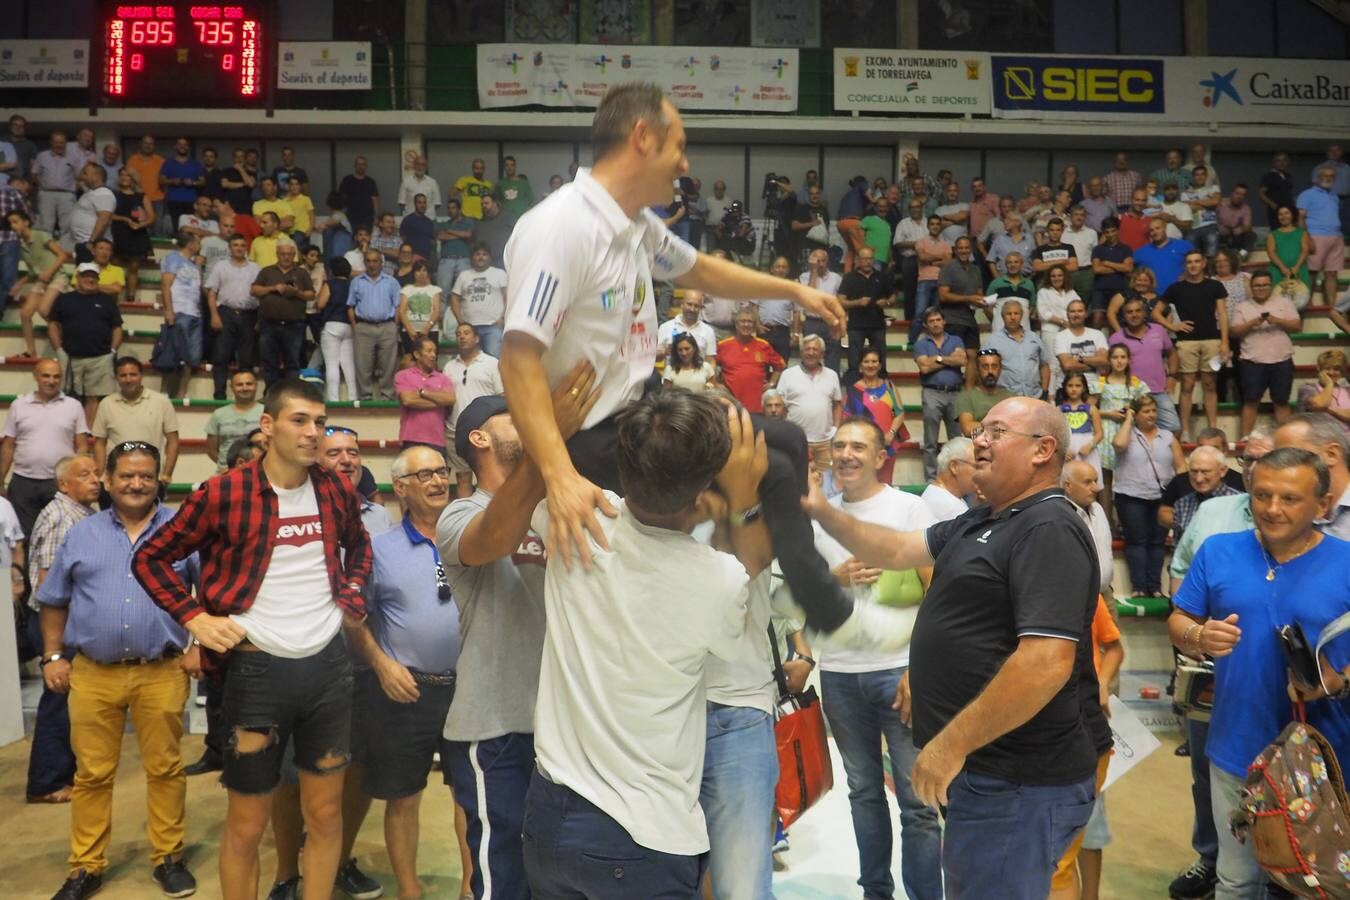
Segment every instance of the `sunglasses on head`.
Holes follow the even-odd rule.
[[[358,433],[353,429],[345,426],[335,425],[329,425],[324,430],[325,436],[331,436],[336,433],[340,433],[349,435],[355,439],[359,439]]]

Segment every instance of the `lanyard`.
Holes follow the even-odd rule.
[[[405,515],[401,521],[401,525],[408,538],[414,545],[419,544],[426,544],[431,550],[435,564],[439,566],[441,562],[436,544],[416,530],[411,521],[410,516]]]

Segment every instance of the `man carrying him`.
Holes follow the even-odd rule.
[[[1290,680],[1279,645],[1278,625],[1298,624],[1306,635],[1316,635],[1350,607],[1350,544],[1314,528],[1315,520],[1324,516],[1334,501],[1328,467],[1318,453],[1287,446],[1268,453],[1252,466],[1251,508],[1256,530],[1214,535],[1206,540],[1194,557],[1185,580],[1172,597],[1176,608],[1167,621],[1173,644],[1190,657],[1215,659],[1215,690],[1205,750],[1209,765],[1214,824],[1224,826],[1238,805],[1248,766],[1294,717],[1287,688]],[[1266,879],[1256,862],[1251,843],[1241,843],[1227,827],[1218,827],[1216,898],[1260,896]],[[1324,734],[1339,753],[1350,752],[1350,716],[1343,702],[1322,699],[1306,702],[1307,721]],[[1344,640],[1328,646],[1327,657],[1337,673],[1350,667]],[[1278,602],[1272,610],[1272,593]]]
[[[258,896],[258,847],[267,825],[272,792],[279,782],[284,744],[293,739],[307,837],[302,863],[307,897],[329,900],[341,854],[343,770],[349,761],[352,667],[340,633],[345,615],[359,622],[366,614],[363,596],[371,566],[370,542],[361,522],[356,495],[343,478],[317,464],[318,448],[326,420],[322,391],[308,383],[292,380],[275,384],[267,394],[261,426],[270,441],[263,459],[211,479],[185,500],[176,516],[136,553],[131,569],[154,600],[211,653],[212,664],[225,667],[224,727],[231,740],[220,779],[230,793],[220,848],[221,895],[227,900],[244,900]],[[202,559],[201,585],[194,596],[172,564],[196,552]]]
[[[465,498],[473,494],[473,471],[468,459],[458,453],[457,424],[463,413],[473,401],[482,396],[501,395],[503,391],[497,359],[481,350],[477,333],[471,325],[462,322],[456,329],[456,353],[447,362],[442,370],[454,388],[454,405],[446,421],[445,442],[449,467],[456,480],[457,498]]]
[[[1210,426],[1218,426],[1217,410],[1218,398],[1216,375],[1212,362],[1217,356],[1222,364],[1228,364],[1231,357],[1229,338],[1230,329],[1227,308],[1227,291],[1219,281],[1206,277],[1206,257],[1199,251],[1191,248],[1184,257],[1185,274],[1183,278],[1160,290],[1163,300],[1174,307],[1181,321],[1174,329],[1181,335],[1177,340],[1177,370],[1181,377],[1180,410],[1180,428],[1182,436],[1189,435],[1193,406],[1193,395],[1197,373],[1202,386],[1204,409]],[[1154,322],[1162,325],[1164,304],[1154,310]]]
[[[973,442],[967,437],[958,434],[944,444],[937,458],[937,475],[925,488],[921,496],[936,521],[947,521],[965,513],[969,507],[966,498],[975,496],[973,477],[975,464]]]
[[[965,383],[964,370],[968,360],[966,351],[960,339],[946,332],[943,311],[938,307],[931,307],[925,312],[923,322],[924,332],[911,347],[920,373],[924,425],[922,447],[926,481],[934,481],[939,471],[940,430],[945,424],[947,440],[960,436],[956,400]]]
[[[164,374],[162,384],[165,393],[172,399],[178,399],[186,396],[193,368],[202,362],[203,340],[201,316],[202,284],[200,241],[195,234],[180,232],[177,237],[177,249],[167,255],[161,265],[161,298],[165,323],[170,327],[175,357],[179,363],[173,370]]]
[[[403,450],[390,465],[394,491],[405,509],[402,525],[371,538],[372,568],[366,592],[368,619],[344,618],[344,632],[355,658],[369,666],[358,671],[354,690],[361,715],[351,727],[364,733],[363,792],[372,799],[385,801],[384,840],[401,899],[413,900],[422,896],[417,867],[420,804],[434,758],[444,747],[442,732],[455,690],[461,626],[448,577],[435,543],[438,519],[449,503],[451,478],[442,455],[431,448],[416,446]]]
[[[394,381],[398,352],[398,330],[396,316],[400,300],[400,287],[396,279],[383,270],[384,257],[373,245],[364,252],[365,272],[352,278],[348,296],[349,319],[354,328],[354,351],[358,391],[361,400],[395,400]]]
[[[736,330],[733,336],[719,342],[716,357],[719,379],[739,402],[752,412],[762,412],[762,395],[766,386],[775,386],[787,363],[764,338],[758,336],[759,326],[758,314],[754,307],[746,307],[737,312],[735,318]]]
[[[764,441],[755,438],[749,413],[726,408],[713,397],[678,390],[656,392],[633,402],[618,415],[618,474],[627,499],[614,498],[619,516],[601,520],[606,545],[592,542],[590,567],[549,565],[545,572],[546,630],[536,713],[537,769],[531,780],[522,828],[526,871],[533,895],[617,896],[619,876],[624,897],[697,896],[710,844],[699,797],[706,740],[704,670],[709,653],[730,662],[741,660],[750,579],[766,569],[773,553],[763,520],[742,521],[741,514],[757,505],[757,486],[769,467]],[[699,544],[687,532],[710,515],[704,494],[715,480],[731,525],[730,538],[736,557]],[[578,850],[605,858],[629,860],[621,867],[587,865]],[[539,506],[531,524],[548,539],[547,513]],[[639,581],[657,588],[634,595],[630,587]]]
[[[977,373],[977,382],[958,394],[954,407],[962,435],[968,437],[993,406],[1005,399],[1016,396],[1000,385],[1002,373],[1002,357],[996,349],[987,348],[977,352],[975,369]]]
[[[1020,301],[1013,299],[1003,305],[1001,311],[1003,327],[993,332],[986,343],[986,348],[997,350],[1000,358],[1002,371],[998,384],[1015,395],[1043,399],[1047,396],[1050,379],[1049,353],[1035,333],[1022,327],[1024,311]]]
[[[258,302],[259,337],[258,344],[263,380],[268,388],[283,379],[293,377],[300,370],[306,322],[306,306],[316,295],[309,272],[297,263],[297,247],[287,239],[276,246],[276,263],[260,267],[249,292]]]
[[[672,364],[671,346],[676,338],[683,334],[690,334],[697,343],[700,354],[705,360],[715,359],[718,341],[713,327],[702,320],[704,298],[701,291],[690,289],[684,291],[680,307],[680,315],[661,324],[657,333],[658,357],[666,360],[667,365]]]
[[[232,446],[237,439],[244,438],[259,425],[263,407],[257,400],[257,379],[251,370],[243,369],[233,373],[230,378],[230,387],[233,397],[232,404],[215,409],[208,420],[205,430],[205,452],[210,459],[217,464],[217,474],[222,473],[228,469],[226,454],[222,452]]]
[[[428,161],[426,155],[418,154],[413,160],[412,171],[404,176],[400,184],[397,200],[400,212],[406,214],[409,208],[414,206],[416,196],[421,193],[426,199],[426,213],[434,216],[442,205],[442,195],[438,182],[428,174]]]
[[[57,297],[47,317],[47,333],[54,349],[67,353],[69,370],[67,380],[72,394],[84,401],[86,420],[92,420],[96,416],[101,400],[114,393],[113,360],[123,338],[122,318],[116,301],[97,290],[98,266],[88,261],[77,266],[76,290]]]
[[[435,341],[427,337],[418,339],[412,356],[414,365],[395,373],[394,384],[400,408],[399,438],[405,451],[414,445],[430,447],[445,456],[445,430],[450,408],[455,405],[455,390],[450,378],[436,367],[438,348]]]
[[[830,441],[842,417],[842,393],[838,373],[824,366],[825,341],[818,336],[806,335],[800,341],[800,364],[784,369],[775,385],[787,405],[787,419],[803,430],[813,464],[822,469],[829,468]]]
[[[955,900],[994,897],[1036,900],[1047,897],[1056,863],[1091,814],[1098,757],[1095,734],[1105,729],[1104,717],[1079,698],[1097,687],[1088,634],[1099,589],[1098,564],[1091,534],[1059,486],[1069,438],[1065,417],[1049,405],[1026,397],[996,403],[975,430],[976,484],[989,504],[922,531],[899,532],[851,517],[826,500],[814,484],[803,505],[817,522],[864,566],[893,570],[933,566],[934,576],[916,620],[910,645],[910,668],[895,695],[902,722],[911,722],[918,753],[910,780],[920,803],[947,808],[942,854],[946,896]],[[1008,828],[1008,797],[1015,793],[1017,828]],[[1003,849],[990,854],[991,841]]]
[[[35,647],[43,647],[40,623],[41,604],[37,601],[37,593],[54,563],[58,549],[73,526],[96,512],[100,486],[92,458],[85,455],[66,455],[55,466],[57,493],[42,510],[28,534],[27,559],[30,593],[28,604],[34,614],[30,619],[30,639]],[[68,694],[49,689],[44,681],[32,732],[26,796],[29,802],[65,803],[70,801],[77,763],[71,746]]]
[[[823,708],[845,767],[860,871],[858,882],[866,897],[893,897],[895,887],[892,875],[892,828],[881,748],[884,737],[901,820],[902,874],[905,894],[914,900],[942,900],[941,832],[937,812],[916,795],[911,779],[916,753],[912,730],[893,712],[897,691],[910,663],[910,647],[906,644],[888,652],[820,650],[819,668]],[[886,485],[879,474],[887,459],[882,432],[870,419],[851,417],[839,427],[832,441],[834,481],[843,492],[827,501],[833,509],[855,521],[878,527],[912,530],[925,528],[937,521],[922,499]],[[931,566],[884,572],[864,565],[832,536],[821,530],[816,545],[844,589],[851,593],[857,604],[904,603],[909,623],[913,622],[918,603],[932,578]]]
[[[864,246],[856,252],[856,266],[843,276],[839,290],[839,301],[848,312],[848,367],[851,372],[858,372],[864,347],[879,352],[881,360],[881,375],[886,375],[886,343],[885,336],[887,321],[885,308],[894,303],[895,287],[891,276],[877,268],[875,252],[871,247]]]
[[[1246,260],[1256,245],[1256,235],[1253,229],[1252,209],[1247,202],[1248,187],[1240,183],[1235,186],[1229,196],[1215,208],[1219,237],[1219,247],[1236,249],[1242,259]]]
[[[1107,366],[1108,346],[1106,337],[1099,329],[1086,327],[1087,307],[1082,298],[1069,301],[1066,314],[1068,326],[1056,334],[1053,351],[1065,376],[1075,372],[1083,373],[1090,391],[1097,392],[1099,375]]]
[[[1325,306],[1336,307],[1339,290],[1339,272],[1344,261],[1345,249],[1340,212],[1340,199],[1335,192],[1338,170],[1324,165],[1317,170],[1313,186],[1301,192],[1297,197],[1298,225],[1306,230],[1313,240],[1314,250],[1307,261],[1310,272],[1322,274],[1322,287]]]
[[[486,244],[474,243],[470,255],[470,267],[460,272],[455,281],[449,297],[449,305],[456,322],[471,325],[477,334],[485,352],[495,357],[500,356],[508,284],[506,272],[492,263],[492,252]]]
[[[89,432],[85,410],[78,400],[62,392],[62,367],[56,359],[41,359],[33,367],[35,391],[15,398],[9,407],[0,441],[0,484],[10,477],[4,494],[12,504],[24,534],[31,535],[37,518],[59,489],[56,467],[64,457],[84,451]]]
[[[532,186],[527,176],[517,171],[517,162],[514,156],[508,155],[503,158],[503,170],[502,175],[493,188],[493,195],[502,211],[512,220],[517,219],[531,208],[536,202]]]
[[[253,372],[257,362],[258,300],[252,289],[261,271],[258,264],[248,259],[247,242],[242,236],[236,235],[229,238],[229,257],[209,270],[205,282],[209,324],[213,334],[213,365],[214,399],[225,400],[225,388],[232,363],[239,372]]]
[[[201,653],[181,625],[154,604],[140,585],[127,582],[133,559],[174,515],[157,501],[159,453],[143,441],[116,444],[109,454],[105,480],[112,506],[71,526],[37,593],[44,644],[43,675],[47,689],[69,694],[70,735],[77,765],[71,805],[71,873],[53,900],[82,900],[101,889],[111,834],[114,783],[129,714],[134,725],[145,775],[153,878],[166,897],[183,897],[195,893],[197,883],[183,862],[186,780],[181,761],[182,723],[190,676],[201,675]],[[194,579],[195,563],[185,553],[168,572],[185,585]]]

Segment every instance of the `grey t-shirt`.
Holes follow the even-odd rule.
[[[983,295],[984,291],[983,280],[979,270],[973,263],[966,263],[953,259],[943,265],[940,271],[938,286],[948,286],[954,294]],[[968,304],[953,304],[941,305],[947,325],[960,325],[974,328],[976,324],[972,307]]]
[[[457,687],[444,730],[447,741],[481,741],[512,733],[532,733],[546,623],[544,600],[545,549],[542,538],[530,530],[514,553],[482,566],[461,565],[458,544],[473,519],[486,509],[493,495],[479,488],[472,496],[453,502],[442,514],[437,527],[437,542],[460,612],[460,653],[457,664]]]

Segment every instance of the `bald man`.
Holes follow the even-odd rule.
[[[41,359],[33,367],[35,390],[14,400],[10,407],[0,438],[0,485],[9,476],[7,496],[13,505],[25,535],[31,534],[37,515],[57,492],[55,466],[64,456],[83,451],[90,432],[84,407],[78,400],[62,392],[63,375],[61,363],[54,359]]]

